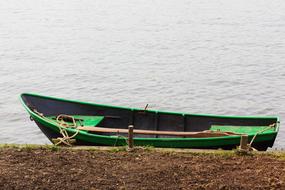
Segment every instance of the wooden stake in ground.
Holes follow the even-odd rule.
[[[133,125],[129,125],[128,128],[128,148],[131,149],[132,149],[134,145],[133,136],[133,130],[134,126]]]
[[[248,135],[241,135],[240,145],[240,149],[243,150],[248,150]]]

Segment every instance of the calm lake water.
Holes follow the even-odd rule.
[[[20,104],[19,95],[24,92],[32,92],[40,94],[100,103],[143,108],[148,103],[151,109],[197,113],[240,115],[279,115],[281,120],[281,128],[275,144],[275,148],[285,148],[285,126],[282,122],[285,118],[285,1],[280,0],[168,0],[32,0],[0,0],[0,115],[1,123],[0,143],[49,143],[33,122],[29,121],[28,115]]]

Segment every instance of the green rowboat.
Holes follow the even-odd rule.
[[[134,126],[134,144],[137,146],[152,146],[157,147],[180,148],[219,149],[235,149],[240,143],[241,135],[248,135],[249,140],[254,148],[258,150],[266,150],[273,145],[279,129],[279,118],[274,116],[228,116],[197,114],[178,113],[141,109],[128,108],[75,101],[26,93],[20,95],[23,105],[30,115],[30,119],[34,121],[51,142],[59,141],[64,143],[72,139],[75,145],[121,146],[127,145],[128,126]]]

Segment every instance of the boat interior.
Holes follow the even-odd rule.
[[[109,129],[127,129],[129,125],[133,125],[135,130],[162,131],[185,132],[198,132],[210,130],[226,131],[229,132],[238,133],[241,127],[246,131],[255,132],[265,127],[275,124],[278,120],[276,117],[245,117],[204,115],[177,113],[165,112],[142,109],[136,109],[116,107],[111,106],[94,104],[60,99],[29,94],[22,94],[21,97],[25,105],[31,110],[37,113],[39,113],[52,120],[56,120],[57,117],[62,114],[69,115],[75,118],[76,124],[80,126],[97,127]],[[168,134],[154,133],[152,134],[136,134],[136,137],[152,137],[156,138],[167,137],[176,137]],[[107,135],[114,135],[114,132],[95,132],[97,133]]]

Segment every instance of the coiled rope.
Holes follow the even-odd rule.
[[[77,128],[76,122],[73,116],[65,115],[66,114],[62,114],[57,116],[56,121],[57,121],[60,132],[60,133],[62,136],[63,137],[58,137],[57,140],[60,140],[56,143],[55,144],[56,146],[61,144],[62,143],[68,146],[72,146],[71,141],[79,132],[79,130]],[[70,137],[66,129],[66,128],[72,128],[76,129],[76,132],[71,136]],[[72,124],[70,124],[64,121],[64,117],[65,118],[72,120]]]

